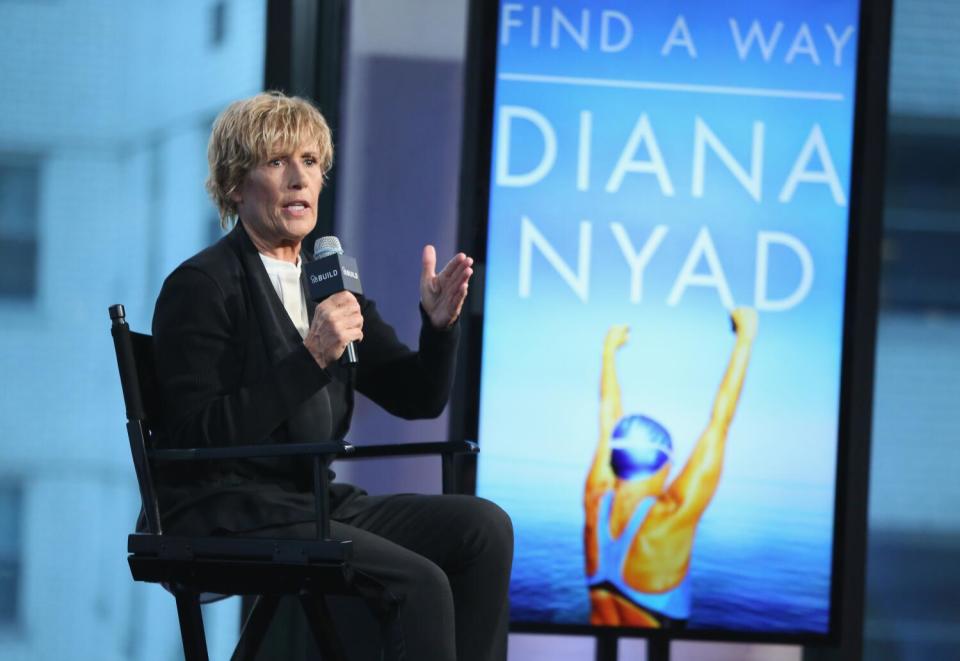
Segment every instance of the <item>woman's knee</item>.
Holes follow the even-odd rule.
[[[485,551],[493,554],[505,561],[512,562],[514,535],[512,522],[508,514],[496,504],[491,501],[479,497],[474,499],[474,511],[472,517],[474,524],[474,528]]]

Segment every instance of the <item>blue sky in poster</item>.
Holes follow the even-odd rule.
[[[503,2],[494,118],[481,387],[479,493],[506,506],[518,530],[512,602],[515,620],[583,623],[586,605],[580,538],[583,482],[596,443],[600,349],[610,324],[629,323],[632,339],[617,355],[626,413],[645,413],[663,423],[673,436],[678,471],[705,424],[733,342],[727,307],[751,304],[760,310],[760,328],[736,419],[730,431],[723,480],[698,532],[691,572],[695,585],[692,626],[775,631],[824,631],[828,605],[855,72],[857,3],[852,1],[786,2]],[[758,619],[723,616],[750,594],[760,601]],[[623,251],[639,253],[646,243],[651,252],[641,271],[628,263]],[[799,567],[810,589],[788,600]]]

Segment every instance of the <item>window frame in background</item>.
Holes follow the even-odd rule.
[[[39,296],[39,280],[40,212],[42,176],[39,157],[30,154],[0,153],[0,302],[34,303]]]

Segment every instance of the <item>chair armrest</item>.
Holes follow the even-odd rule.
[[[329,504],[325,495],[329,486],[328,471],[323,468],[321,458],[342,455],[349,455],[353,449],[349,444],[338,442],[322,442],[318,443],[266,444],[201,448],[152,450],[147,453],[149,459],[155,461],[181,461],[243,459],[262,457],[307,456],[312,458],[314,503],[317,520],[317,540],[328,540],[330,535],[329,524]]]
[[[352,450],[338,455],[338,459],[352,459],[420,455],[476,454],[480,451],[476,442],[463,440],[465,441],[431,442],[408,443],[350,446]]]
[[[349,456],[354,450],[353,445],[337,442],[321,442],[317,443],[266,444],[202,448],[150,450],[147,455],[151,460],[166,461],[184,461],[238,459],[266,457],[297,456]]]

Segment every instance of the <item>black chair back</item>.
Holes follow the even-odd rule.
[[[157,430],[156,426],[162,418],[159,390],[155,375],[152,340],[151,336],[132,332],[126,322],[124,306],[118,304],[109,307],[110,317],[112,321],[111,334],[113,338],[127,418],[127,429],[131,454],[137,477],[143,509],[149,532],[162,535],[158,504],[147,455],[150,439]]]

